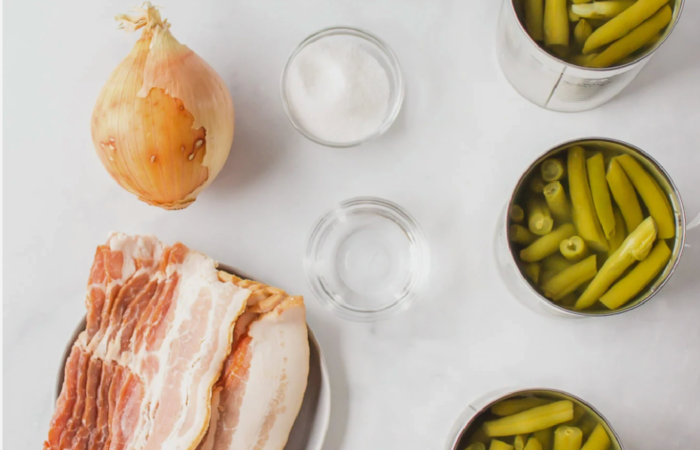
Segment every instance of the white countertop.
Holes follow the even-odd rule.
[[[440,449],[457,415],[474,399],[491,390],[510,385],[536,385],[566,389],[590,401],[609,418],[629,449],[683,449],[697,446],[700,428],[700,229],[689,232],[684,258],[672,281],[645,307],[609,320],[568,321],[540,316],[523,308],[502,286],[492,259],[495,221],[518,177],[532,159],[550,147],[571,138],[596,135],[623,139],[651,153],[671,174],[682,193],[689,221],[700,211],[700,50],[700,1],[689,0],[677,30],[627,90],[610,103],[588,113],[568,114],[544,111],[521,98],[506,82],[496,62],[494,40],[500,1],[399,0],[351,1],[159,1],[177,39],[191,47],[220,73],[230,89],[236,109],[236,131],[232,154],[219,177],[188,210],[170,212],[146,205],[116,185],[99,162],[91,143],[89,121],[96,96],[109,74],[138,38],[117,30],[112,17],[131,8],[135,0],[107,1],[35,2],[5,1],[4,281],[4,444],[7,449],[38,448],[46,433],[52,409],[56,373],[67,340],[84,310],[84,290],[94,250],[111,230],[155,234],[168,243],[180,242],[307,298],[308,320],[324,348],[332,382],[333,408],[326,449]],[[390,320],[372,324],[348,323],[328,313],[309,293],[302,267],[302,256],[310,226],[336,202],[359,195],[374,195],[394,201],[415,215],[427,235],[433,259],[429,293],[409,311]],[[308,141],[291,127],[282,109],[278,89],[280,73],[291,49],[310,33],[331,25],[355,25],[377,34],[396,51],[408,86],[403,111],[386,136],[359,148],[340,150],[325,148]]]

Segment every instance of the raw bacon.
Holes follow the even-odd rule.
[[[182,243],[166,248],[154,237],[113,234],[105,245],[98,247],[88,282],[86,302],[86,328],[74,344],[66,364],[64,382],[51,423],[44,449],[193,449],[199,444],[209,424],[212,386],[220,377],[223,365],[230,351],[235,321],[244,310],[250,290],[219,280],[215,262],[206,256],[188,249]]]
[[[238,278],[221,272],[220,277],[252,291],[246,311],[236,324],[233,350],[227,360],[221,377],[217,383],[212,398],[212,412],[208,432],[197,450],[280,450],[284,447],[303,400],[309,369],[309,347],[303,298],[289,296],[281,290]]]

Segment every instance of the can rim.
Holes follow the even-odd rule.
[[[655,289],[644,298],[633,305],[605,312],[597,312],[593,313],[568,309],[547,299],[529,283],[520,269],[516,269],[518,280],[523,284],[545,305],[550,309],[563,314],[580,318],[592,318],[616,316],[636,309],[650,301],[653,297],[657,295],[672,277],[680,262],[683,253],[686,235],[686,220],[683,202],[679,191],[671,176],[659,162],[646,152],[636,146],[624,141],[611,138],[593,136],[573,139],[564,142],[550,148],[536,158],[529,164],[516,183],[509,198],[505,213],[507,218],[510,214],[510,209],[514,202],[517,193],[525,178],[536,164],[552,152],[577,144],[593,141],[600,141],[619,145],[627,148],[648,160],[659,172],[665,178],[678,201],[677,208],[674,208],[674,214],[678,215],[679,220],[678,243],[678,253],[668,273]],[[510,239],[506,239],[506,243],[510,257],[514,263],[513,248]],[[508,232],[508,220],[505,220],[503,226],[506,237]]]
[[[546,51],[535,41],[531,37],[523,25],[515,9],[515,0],[505,0],[509,5],[510,12],[513,14],[520,30],[532,44],[536,47],[539,52],[553,60],[573,69],[590,71],[600,73],[610,72],[615,71],[633,66],[642,61],[648,58],[658,50],[667,40],[672,33],[679,21],[684,8],[685,0],[676,0],[677,5],[674,9],[675,19],[668,25],[668,29],[664,34],[662,38],[652,50],[632,61],[622,65],[603,68],[595,68],[580,66],[556,57]]]
[[[622,441],[609,420],[595,407],[590,403],[576,395],[560,389],[539,387],[527,387],[523,388],[509,388],[486,394],[475,401],[479,401],[485,397],[493,397],[493,399],[487,402],[477,409],[470,404],[467,408],[467,410],[471,408],[474,412],[473,416],[462,425],[454,436],[448,447],[451,450],[457,450],[457,446],[466,432],[476,419],[495,403],[514,396],[527,394],[536,391],[540,391],[558,394],[567,397],[569,397],[581,403],[587,407],[602,421],[606,424],[612,435],[620,450],[625,450]],[[456,420],[462,420],[461,416]]]

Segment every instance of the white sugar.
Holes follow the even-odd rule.
[[[339,36],[326,38],[308,45],[295,57],[290,66],[286,82],[287,98],[291,111],[303,128],[316,137],[326,141],[337,143],[346,143],[361,140],[375,133],[381,125],[386,115],[390,94],[390,85],[386,71],[375,57],[371,55],[360,46]]]

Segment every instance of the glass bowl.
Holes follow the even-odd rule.
[[[346,27],[331,27],[319,31],[304,39],[294,50],[289,57],[282,74],[280,87],[282,102],[285,112],[292,125],[302,134],[309,139],[324,146],[340,148],[344,148],[356,146],[376,138],[390,128],[400,111],[404,96],[404,83],[398,59],[388,45],[378,38],[365,31],[356,28]],[[376,131],[358,140],[343,142],[336,142],[323,139],[316,135],[303,125],[297,116],[290,101],[288,87],[290,69],[295,58],[309,45],[324,39],[339,39],[359,45],[362,49],[375,58],[386,72],[388,78],[390,91],[389,98],[383,121]]]
[[[386,318],[406,309],[418,298],[428,276],[430,266],[428,246],[421,230],[415,220],[404,210],[393,202],[371,197],[349,199],[343,202],[319,219],[310,233],[304,260],[305,271],[311,290],[324,306],[344,318],[357,321],[372,321]]]

